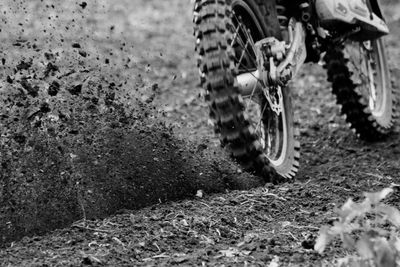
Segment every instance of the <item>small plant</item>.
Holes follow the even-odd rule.
[[[338,260],[338,266],[381,267],[391,267],[400,266],[400,239],[398,233],[400,226],[400,211],[396,208],[383,203],[382,202],[387,196],[393,192],[393,188],[386,188],[381,191],[374,193],[364,193],[365,198],[361,203],[357,203],[350,199],[339,209],[335,210],[338,216],[338,220],[334,222],[333,226],[324,226],[320,229],[320,233],[316,241],[315,250],[322,254],[325,249],[335,238],[340,237],[343,247],[353,255]]]

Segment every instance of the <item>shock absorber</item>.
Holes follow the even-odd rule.
[[[312,14],[312,9],[309,3],[308,2],[304,2],[299,5],[301,12],[301,19],[304,23],[308,23],[310,21]]]
[[[287,9],[284,0],[277,0],[276,3],[276,7],[278,20],[280,27],[281,32],[282,34],[283,40],[287,41],[289,40],[289,36],[288,29],[289,19],[287,15]]]

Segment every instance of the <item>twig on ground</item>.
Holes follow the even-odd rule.
[[[200,201],[199,203],[209,208],[212,208],[207,204],[205,203]]]
[[[295,241],[299,241],[299,239],[294,236],[291,232],[284,232],[283,234],[291,236]]]
[[[99,232],[106,233],[110,234],[114,232],[114,231],[100,229],[96,228],[92,228],[84,226],[78,225],[72,225],[72,227],[74,227],[90,231]]]
[[[319,230],[319,228],[318,227],[310,226],[298,226],[290,224],[284,226],[287,227],[291,227],[297,229],[308,229],[315,230]]]

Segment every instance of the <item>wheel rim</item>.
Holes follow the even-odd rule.
[[[249,120],[261,143],[264,153],[274,167],[278,167],[284,163],[287,157],[288,149],[288,137],[287,116],[283,100],[283,96],[280,88],[278,88],[278,94],[280,98],[281,108],[282,111],[279,115],[270,108],[268,102],[263,93],[255,90],[249,96],[244,96],[245,104],[245,112],[247,113]],[[245,2],[240,0],[237,0],[232,2],[233,14],[233,23],[235,27],[235,37],[232,42],[232,46],[235,50],[236,64],[239,70],[239,74],[257,70],[256,52],[254,45],[258,40],[264,38],[264,34],[255,14]],[[259,83],[264,83],[260,79]]]
[[[274,166],[278,166],[283,165],[287,157],[288,149],[288,131],[286,121],[287,123],[287,116],[283,101],[283,96],[281,95],[282,102],[281,112],[278,116],[274,111],[270,110],[265,114],[264,121],[265,128],[269,131],[266,137],[266,142],[267,142],[264,146],[267,151],[268,158]],[[281,91],[281,88],[277,89]]]
[[[387,61],[382,40],[378,39],[379,40],[368,41],[360,43],[357,42],[353,42],[348,50],[350,61],[350,70],[352,73],[352,79],[355,85],[357,85],[357,91],[360,95],[365,103],[369,108],[372,114],[376,119],[384,116],[387,110],[387,100],[388,102],[387,88],[390,84],[388,75],[389,71],[387,65]]]

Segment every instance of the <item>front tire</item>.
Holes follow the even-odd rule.
[[[329,49],[325,57],[326,66],[328,73],[328,79],[332,84],[332,92],[336,96],[338,105],[341,105],[341,113],[346,116],[346,121],[361,139],[368,141],[376,141],[385,137],[390,131],[394,124],[395,111],[396,101],[390,78],[390,71],[388,65],[384,42],[382,38],[365,42],[347,42],[340,46],[336,46]]]

